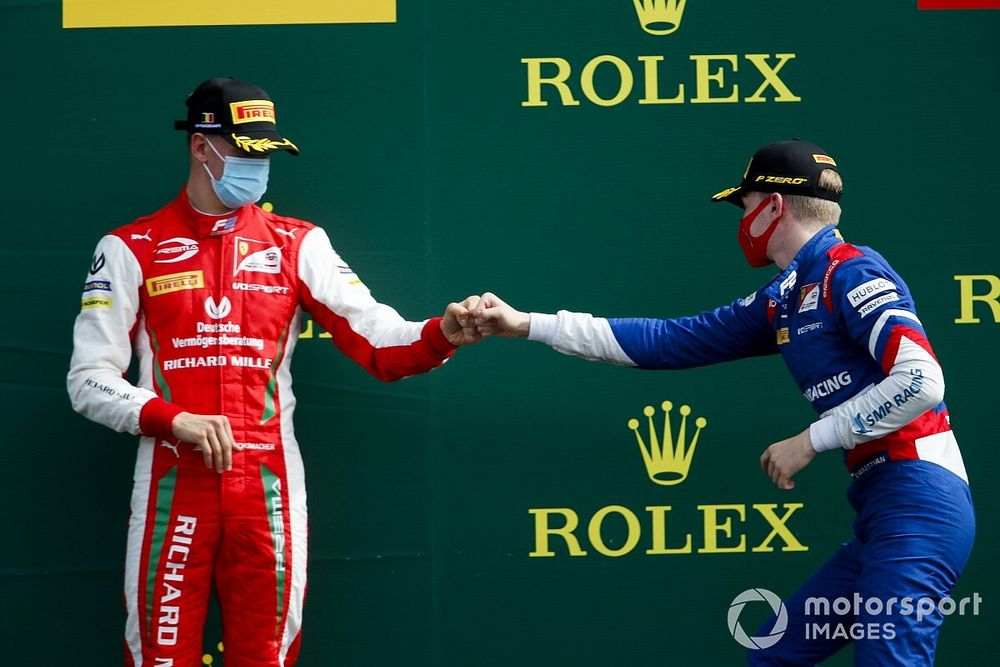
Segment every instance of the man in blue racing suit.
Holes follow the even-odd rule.
[[[757,291],[713,311],[675,319],[606,319],[562,310],[556,315],[518,312],[491,293],[484,295],[475,313],[480,333],[541,341],[566,354],[646,369],[680,369],[778,352],[820,417],[799,434],[768,446],[761,458],[761,467],[780,489],[794,488],[793,476],[824,451],[841,449],[853,481],[847,495],[857,514],[853,537],[786,602],[789,627],[774,646],[747,652],[750,665],[814,665],[854,640],[856,665],[932,665],[943,613],[939,601],[950,595],[971,551],[976,526],[966,472],[945,404],[943,375],[904,281],[876,251],[844,242],[838,230],[842,181],[836,161],[815,144],[796,140],[768,144],[753,156],[741,183],[712,197],[744,208],[738,239],[750,264],[759,268],[775,262],[782,272]],[[809,599],[850,599],[852,608],[845,614],[810,615]],[[811,637],[807,626],[816,623],[866,629],[864,636],[844,631]],[[932,613],[925,602],[919,615],[913,607],[923,600],[936,604]]]

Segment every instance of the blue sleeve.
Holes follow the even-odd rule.
[[[882,258],[868,249],[865,256],[846,262],[834,276],[831,286],[831,301],[854,341],[869,354],[887,372],[896,359],[901,337],[906,337],[931,352],[922,324],[916,314],[913,300],[908,288],[900,276],[894,272]]]
[[[680,369],[708,365],[747,357],[773,354],[777,352],[776,334],[769,321],[767,311],[768,297],[760,290],[747,298],[736,300],[731,304],[693,316],[670,319],[621,318],[608,320],[615,337],[625,353],[641,368],[654,369]]]

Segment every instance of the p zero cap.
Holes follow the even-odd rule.
[[[748,164],[741,183],[737,186],[728,188],[712,196],[712,201],[727,201],[743,208],[741,196],[749,191],[768,192],[815,197],[835,202],[839,201],[842,193],[819,187],[819,175],[828,168],[840,174],[836,161],[824,150],[815,144],[795,139],[768,144],[755,153]]]

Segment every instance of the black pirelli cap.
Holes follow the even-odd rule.
[[[186,104],[188,111],[186,119],[174,122],[175,129],[192,133],[197,132],[222,136],[229,143],[238,149],[252,155],[265,154],[283,150],[295,155],[299,154],[297,146],[277,131],[274,103],[266,92],[254,84],[231,77],[217,77],[203,82],[187,97]]]
[[[728,188],[712,196],[712,201],[727,201],[743,208],[741,196],[749,191],[768,192],[815,197],[835,202],[839,201],[842,193],[819,187],[819,175],[828,168],[840,174],[836,161],[821,147],[805,141],[796,139],[768,144],[755,153],[748,164],[741,183],[737,186]]]

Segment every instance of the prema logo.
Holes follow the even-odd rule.
[[[205,309],[208,316],[213,319],[221,319],[227,317],[230,313],[232,308],[231,303],[228,297],[224,297],[217,303],[212,296],[207,296],[205,303]]]
[[[199,245],[197,240],[184,237],[174,237],[157,243],[157,248],[153,253],[160,258],[154,259],[154,263],[175,263],[183,261],[196,255],[199,251]]]
[[[730,633],[737,642],[744,647],[753,650],[766,649],[776,644],[782,637],[787,629],[788,621],[787,611],[781,599],[774,593],[766,589],[754,588],[740,593],[731,603],[727,616],[727,620]],[[752,602],[763,602],[769,605],[775,615],[775,622],[769,633],[764,636],[749,636],[739,622],[739,618],[745,606]]]

